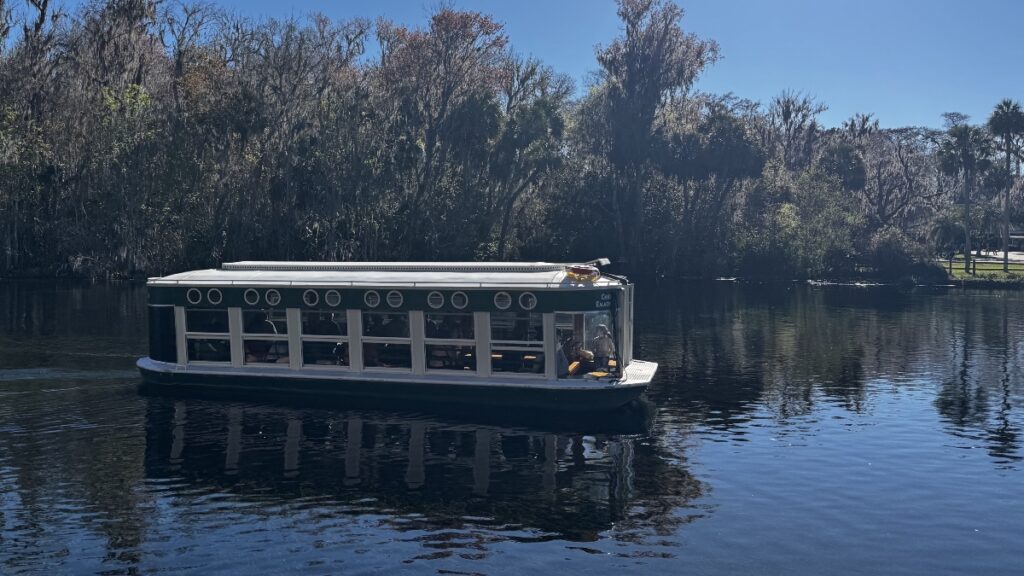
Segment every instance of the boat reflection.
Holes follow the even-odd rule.
[[[474,526],[517,532],[515,538],[591,541],[614,526],[635,524],[658,532],[679,521],[675,512],[701,493],[701,485],[644,434],[650,417],[642,415],[633,434],[622,433],[621,422],[605,421],[613,427],[567,430],[564,422],[546,429],[537,422],[516,426],[486,422],[486,415],[469,419],[418,412],[398,412],[358,407],[317,407],[272,403],[248,403],[182,395],[169,396],[146,394],[146,478],[187,480],[197,493],[218,492],[243,502],[262,506],[314,499],[317,507],[329,506],[343,513],[382,515],[392,527],[427,529]]]

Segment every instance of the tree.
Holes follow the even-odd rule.
[[[949,128],[941,141],[938,153],[942,169],[945,173],[960,176],[962,183],[962,196],[963,212],[965,272],[970,272],[971,256],[971,204],[973,189],[978,173],[987,168],[991,151],[990,138],[984,129],[967,123],[967,116],[956,113],[945,114]]]
[[[774,148],[781,156],[784,165],[791,170],[806,168],[811,161],[819,133],[817,116],[827,110],[827,106],[817,101],[813,97],[797,92],[787,90],[772,100],[767,112],[768,136],[768,147]]]
[[[934,170],[933,149],[931,142],[934,138],[929,130],[917,128],[898,128],[878,131],[865,138],[863,148],[866,177],[865,186],[858,191],[867,205],[867,217],[874,230],[893,225],[906,234],[911,226],[920,222],[920,212],[938,197],[939,192],[933,184],[932,174]]]
[[[497,112],[494,101],[503,64],[508,57],[507,40],[501,25],[485,15],[475,12],[461,12],[443,8],[432,16],[428,30],[412,30],[378,20],[377,32],[381,47],[379,79],[384,98],[381,103],[393,112],[392,136],[419,148],[414,157],[409,157],[401,183],[403,195],[399,210],[400,227],[397,233],[402,257],[427,257],[426,249],[437,245],[436,235],[445,227],[438,213],[427,209],[439,193],[444,180],[453,177],[453,158],[458,158],[459,145],[468,145],[466,128],[472,128],[474,141],[487,140],[493,136]]]
[[[1004,272],[1008,272],[1009,229],[1010,211],[1010,192],[1016,182],[1011,170],[1012,157],[1017,153],[1014,146],[1016,138],[1024,135],[1024,113],[1019,103],[1006,98],[997,105],[987,122],[988,129],[1001,140],[1005,163],[1005,183],[1003,193],[1001,230],[1002,234],[1003,266]]]
[[[642,203],[644,184],[650,174],[649,158],[654,138],[654,127],[659,110],[668,100],[683,99],[702,70],[717,59],[719,46],[715,43],[684,32],[679,23],[684,13],[680,7],[668,0],[619,0],[618,14],[625,27],[625,34],[598,52],[598,59],[601,69],[603,113],[607,140],[606,155],[613,169],[613,179],[611,187],[613,218],[620,259],[635,267],[639,258],[639,235],[644,226]]]

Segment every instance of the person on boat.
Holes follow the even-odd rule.
[[[596,328],[596,335],[591,344],[591,349],[593,353],[595,366],[601,370],[607,370],[609,365],[609,361],[616,351],[614,342],[609,329],[605,324],[599,324]]]
[[[425,338],[436,338],[440,337],[440,323],[436,319],[428,318],[425,324]]]
[[[556,360],[557,364],[557,378],[564,378],[569,376],[569,369],[570,365],[568,357],[565,350],[566,345],[569,343],[568,340],[560,345],[557,350],[557,356]]]
[[[332,351],[333,363],[339,365],[344,366],[348,366],[348,359],[347,344],[343,342],[337,342]]]
[[[594,356],[591,351],[583,349],[582,344],[572,336],[569,336],[560,348],[560,353],[565,356],[568,366],[566,372],[567,376],[575,376],[587,373],[594,369]]]

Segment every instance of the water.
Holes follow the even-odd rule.
[[[132,362],[146,350],[144,289],[126,286],[0,283],[0,574],[164,573],[431,573],[448,574],[682,572],[705,574],[1019,574],[1024,526],[1024,378],[1024,294],[1013,292],[900,292],[862,288],[645,286],[638,294],[637,357],[662,363],[648,396],[654,414],[648,419],[626,415],[623,423],[548,421],[527,416],[356,405],[140,394]]]

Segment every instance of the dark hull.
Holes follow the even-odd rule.
[[[138,366],[144,381],[148,385],[178,389],[184,387],[253,392],[272,395],[293,394],[400,400],[404,402],[418,402],[534,409],[571,412],[613,410],[637,400],[645,390],[643,386],[556,389],[550,388],[401,382],[365,381],[331,378],[290,378],[278,375],[264,375],[208,374],[158,371]]]

